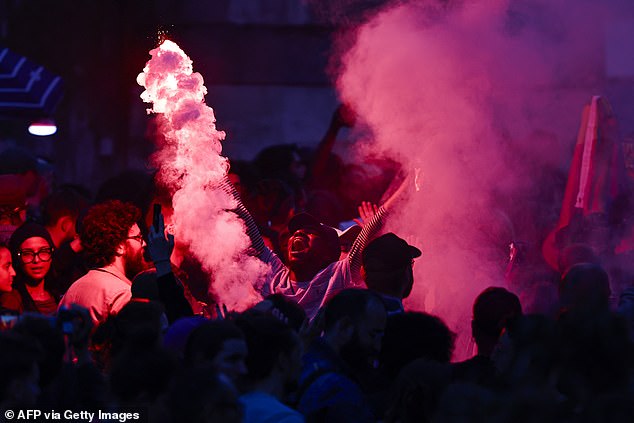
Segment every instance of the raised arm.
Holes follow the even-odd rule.
[[[401,198],[412,183],[412,178],[409,174],[397,189],[384,203],[376,212],[372,218],[368,222],[363,225],[363,229],[353,243],[348,256],[353,280],[360,280],[360,271],[362,263],[362,252],[365,247],[375,236],[384,224],[384,220],[397,201]]]
[[[251,241],[251,246],[255,251],[255,255],[259,256],[265,252],[266,248],[262,237],[256,223],[243,203],[238,192],[228,178],[226,176],[219,187],[232,196],[236,200],[237,204],[236,208],[231,211],[235,212],[244,222],[247,230],[247,234]]]
[[[171,234],[165,234],[165,229],[164,218],[161,212],[158,217],[158,229],[151,225],[148,237],[148,251],[156,269],[156,280],[159,297],[165,308],[165,312],[170,324],[181,317],[191,316],[194,314],[192,309],[184,294],[184,288],[175,276],[172,270],[170,258],[174,247],[174,236]]]
[[[356,116],[353,110],[347,105],[341,104],[334,112],[329,126],[324,136],[317,147],[311,168],[311,179],[308,183],[312,185],[317,181],[323,180],[322,176],[326,170],[329,157],[336,141],[337,135],[341,128],[354,126],[356,120]]]

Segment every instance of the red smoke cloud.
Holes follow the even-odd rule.
[[[529,197],[542,188],[544,172],[561,173],[568,166],[582,106],[601,89],[603,26],[611,11],[598,1],[555,0],[439,2],[431,1],[393,2],[358,28],[352,48],[340,53],[341,70],[336,82],[342,99],[351,104],[369,128],[371,143],[359,145],[359,150],[378,152],[395,159],[408,168],[421,167],[425,181],[422,191],[403,204],[396,216],[391,216],[387,229],[419,240],[423,256],[415,267],[416,285],[408,306],[440,315],[459,336],[454,359],[469,356],[471,307],[476,295],[489,285],[505,286],[504,273],[510,241],[529,241],[537,250],[544,227],[555,223],[561,202],[560,194],[540,206],[540,217],[523,211],[528,205],[513,200]]]

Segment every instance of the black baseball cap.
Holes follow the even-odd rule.
[[[335,229],[327,225],[322,224],[317,218],[308,213],[303,212],[297,214],[291,218],[288,224],[289,234],[291,235],[300,229],[313,229],[315,230],[326,239],[329,244],[335,245],[339,246],[339,235]]]
[[[363,265],[366,271],[375,272],[390,271],[399,269],[411,264],[411,260],[422,255],[422,251],[413,246],[408,244],[405,240],[390,232],[383,235],[375,239],[366,246],[362,253]]]

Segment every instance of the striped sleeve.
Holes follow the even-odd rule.
[[[221,189],[230,195],[236,200],[237,206],[232,211],[238,215],[242,219],[246,226],[246,232],[251,241],[251,246],[255,251],[255,256],[260,256],[265,250],[265,246],[264,241],[254,220],[245,206],[242,202],[239,194],[226,176],[220,186]]]
[[[350,265],[352,280],[361,280],[360,273],[362,262],[362,252],[371,239],[373,239],[383,225],[385,217],[388,213],[387,209],[382,206],[378,210],[376,214],[372,217],[368,223],[364,225],[362,230],[352,244],[348,258]]]

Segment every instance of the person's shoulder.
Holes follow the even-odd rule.
[[[300,399],[300,409],[319,409],[325,406],[340,403],[360,403],[363,399],[363,394],[358,384],[345,374],[335,371],[325,371],[321,374],[317,375],[314,380],[309,381]]]
[[[5,310],[12,311],[21,312],[23,308],[23,303],[22,298],[20,294],[17,290],[14,289],[9,292],[5,292],[0,295],[0,309]]]
[[[473,382],[479,384],[484,384],[488,386],[495,386],[496,378],[496,370],[494,365],[490,358],[483,356],[478,355],[463,361],[450,364],[451,374],[452,380],[457,381]]]
[[[93,279],[99,276],[99,272],[94,269],[89,269],[87,273],[77,279],[74,283],[88,281]]]
[[[343,373],[336,371],[332,370],[330,371],[326,371],[316,379],[313,385],[332,386],[339,388],[344,391],[354,390],[358,390],[358,385],[349,377]]]
[[[303,422],[304,418],[300,413],[284,404],[272,395],[260,392],[249,392],[240,396],[240,401],[245,408],[244,422],[250,422]]]
[[[305,387],[304,392],[315,390],[320,391],[329,390],[334,387],[340,387],[345,390],[358,388],[356,383],[342,371],[339,361],[335,356],[334,352],[329,349],[323,342],[314,342],[305,355],[303,359],[303,371],[300,377],[300,383]]]
[[[66,294],[77,291],[81,289],[88,284],[92,284],[96,276],[94,270],[90,270],[85,274],[72,282],[66,291]]]
[[[334,262],[327,267],[337,270],[345,269],[350,267],[350,262],[346,256],[345,258]]]
[[[273,414],[265,421],[272,423],[303,423],[305,420],[302,414],[297,411],[293,409],[283,405],[285,409]]]

